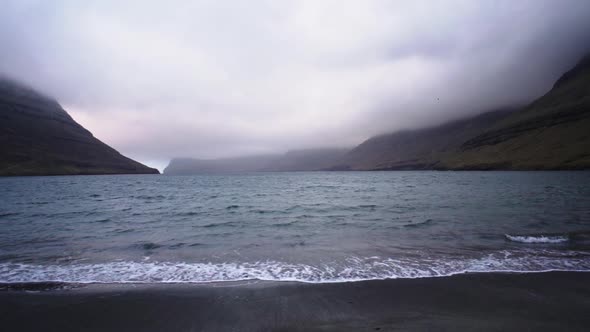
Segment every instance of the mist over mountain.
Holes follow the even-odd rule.
[[[289,151],[283,155],[276,159],[265,168],[264,171],[311,171],[324,170],[330,168],[342,158],[351,149],[337,148],[317,148],[319,149],[295,150]]]
[[[276,155],[263,155],[259,156],[252,156],[228,158],[212,159],[175,158],[171,160],[168,166],[164,169],[163,174],[172,175],[184,175],[206,173],[239,172],[249,172],[260,171],[273,161],[280,157]]]
[[[572,68],[560,76],[548,92],[525,107],[495,110],[434,126],[411,130],[404,130],[376,136],[368,139],[352,149],[336,148],[323,148],[296,150],[280,153],[213,159],[174,158],[166,168],[165,174],[187,174],[227,172],[350,170],[450,169],[454,170],[489,169],[590,169],[590,68],[590,55],[586,55]],[[133,173],[157,173],[157,171],[125,157],[97,139],[87,130],[74,121],[57,101],[11,79],[1,78],[0,83],[0,108],[1,126],[0,175],[112,174]]]
[[[586,55],[573,68],[566,72],[556,81],[551,90],[525,107],[495,110],[449,122],[441,125],[411,130],[403,130],[370,138],[349,151],[341,149],[310,150],[297,152],[289,152],[283,156],[249,157],[208,161],[172,161],[166,174],[178,174],[176,168],[183,164],[187,173],[203,171],[298,171],[323,170],[463,170],[513,169],[517,170],[556,169],[590,169],[590,55]]]
[[[348,152],[348,149],[332,148],[318,148],[320,149],[297,150],[289,151],[283,154],[279,154],[256,156],[249,156],[230,158],[224,158],[209,160],[204,160],[188,158],[178,158],[172,159],[170,163],[164,170],[164,174],[173,175],[181,175],[205,173],[244,172],[279,171],[315,171],[328,169]]]
[[[420,169],[430,169],[441,167],[440,161],[454,152],[462,143],[487,129],[499,120],[509,115],[511,110],[498,110],[487,112],[477,116],[451,122],[438,126],[414,130],[406,130],[370,138],[356,147],[342,159],[335,169],[356,170]]]
[[[148,174],[159,173],[154,169],[150,168],[126,157],[94,137],[90,132],[75,122],[56,100],[43,95],[28,87],[7,78],[0,77],[0,176],[13,175],[63,175],[86,174]]]
[[[429,169],[520,169],[524,170],[537,169],[590,169],[590,55],[586,55],[577,64],[558,79],[551,90],[522,109],[495,111],[433,127],[423,129],[402,131],[374,137],[362,143],[345,156],[333,169],[360,170]]]
[[[491,1],[387,1],[377,0],[355,1],[226,1],[185,0],[130,2],[107,0],[96,2],[57,0],[50,2],[5,0],[0,13],[0,72],[57,99],[74,119],[106,143],[134,159],[161,167],[178,156],[214,159],[252,155],[275,155],[291,151],[326,147],[349,148],[377,135],[436,126],[482,113],[525,105],[549,90],[555,81],[590,48],[590,2],[585,0]]]
[[[444,161],[445,167],[458,169],[489,168],[516,169],[590,169],[590,54],[584,57],[578,64],[559,78],[549,92],[523,109],[508,116],[487,130],[462,144],[460,151]]]

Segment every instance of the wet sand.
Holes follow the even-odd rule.
[[[401,331],[448,331],[467,330],[490,331],[590,331],[590,272],[551,272],[530,274],[506,274],[494,273],[461,275],[439,278],[406,279],[329,284],[309,284],[285,282],[245,282],[212,284],[132,285],[89,285],[71,289],[47,289],[47,285],[17,285],[0,287],[0,325],[4,331]]]

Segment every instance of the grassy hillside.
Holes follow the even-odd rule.
[[[423,169],[434,169],[441,168],[441,160],[454,153],[461,144],[488,128],[501,119],[509,115],[509,111],[503,110],[485,113],[471,118],[450,122],[439,126],[416,130],[408,130],[374,137],[369,139],[350,151],[344,158],[339,161],[339,165],[335,165],[334,169],[367,170]]]
[[[533,169],[590,169],[590,56],[586,56],[572,69],[563,75],[549,92],[526,107],[516,111],[496,111],[430,128],[404,131],[374,137],[359,145],[332,167],[332,169],[373,170],[416,169],[514,169],[518,170]]]
[[[590,169],[590,56],[586,56],[574,68],[563,75],[549,92],[523,109],[510,115],[489,129],[462,144],[458,152],[443,161],[445,167],[455,169],[481,169],[494,168],[517,169]]]

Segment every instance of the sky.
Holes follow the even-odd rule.
[[[128,156],[161,170],[174,157],[212,158],[284,152],[288,150],[319,147],[351,147],[376,134],[435,125],[467,115],[525,104],[546,92],[563,72],[590,50],[590,0],[475,1],[313,0],[260,1],[256,0],[149,1],[3,0],[0,16],[0,74],[15,78],[57,99],[73,118],[103,141]]]

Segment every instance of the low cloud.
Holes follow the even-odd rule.
[[[548,90],[557,77],[590,48],[590,2],[584,0],[548,1],[168,1],[51,1],[8,1],[0,14],[0,73],[23,81],[51,95],[96,136],[122,152],[140,160],[160,163],[177,156],[214,157],[274,152],[318,146],[352,146],[373,135],[384,132],[436,124],[465,115],[508,106],[524,104]]]

